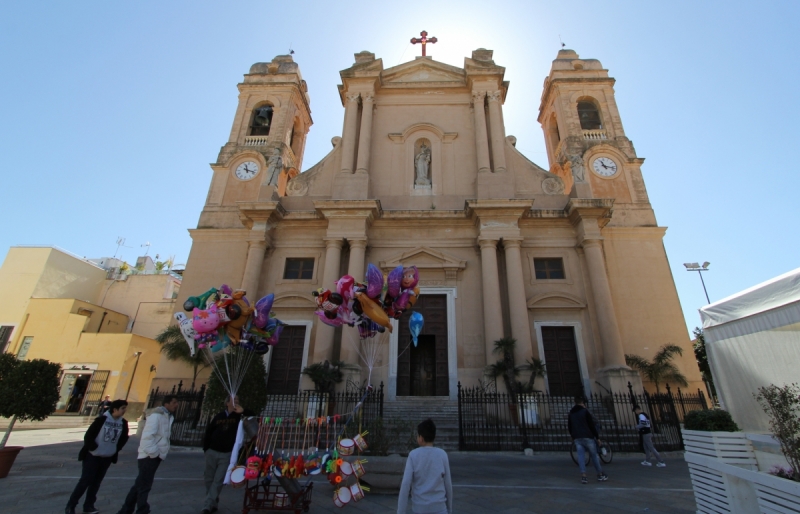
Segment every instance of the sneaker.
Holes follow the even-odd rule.
[[[661,468],[666,467],[666,463],[662,462],[658,462],[656,466]]]
[[[65,509],[65,514],[76,514],[75,511],[74,507],[70,507],[68,505]]]
[[[652,463],[648,461],[643,461],[642,460],[641,465],[646,466],[652,466]]]
[[[587,477],[583,476],[582,478],[581,476],[581,484],[588,484],[588,480]]]
[[[601,474],[597,476],[597,478],[598,481],[606,481],[608,480],[608,476],[604,473]]]
[[[99,514],[99,510],[95,508],[89,508],[91,509],[84,508],[83,510],[83,514]]]

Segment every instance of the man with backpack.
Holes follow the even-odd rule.
[[[596,443],[599,439],[599,435],[596,426],[594,418],[585,406],[585,400],[582,394],[575,397],[575,405],[571,410],[568,416],[568,426],[569,432],[577,447],[578,461],[581,473],[581,484],[587,484],[588,480],[586,476],[585,457],[585,452],[589,452],[590,457],[597,472],[597,481],[608,481],[608,476],[603,472],[598,455]]]
[[[657,467],[666,467],[666,464],[661,457],[655,448],[652,441],[651,424],[650,418],[642,410],[637,404],[633,409],[637,419],[637,426],[640,436],[644,453],[645,453],[645,460],[640,463],[644,466],[652,466],[650,459],[651,454],[657,458]]]

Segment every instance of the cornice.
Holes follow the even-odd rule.
[[[365,218],[369,221],[381,218],[382,214],[381,204],[379,200],[317,200],[313,202],[316,210],[326,219],[337,218]]]

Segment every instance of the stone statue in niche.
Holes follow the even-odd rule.
[[[274,147],[273,154],[269,159],[267,169],[268,185],[277,187],[280,174],[283,170],[283,162],[280,149]]]
[[[571,155],[568,157],[571,170],[570,170],[575,179],[576,182],[585,182],[584,167],[584,163],[582,158],[578,155]]]
[[[419,149],[418,153],[415,157],[415,186],[431,186],[431,181],[429,175],[431,160],[431,149],[423,142]]]

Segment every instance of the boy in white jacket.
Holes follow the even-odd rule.
[[[163,405],[155,409],[147,418],[138,449],[138,468],[139,472],[135,482],[128,494],[123,506],[117,514],[133,514],[135,509],[136,514],[149,514],[150,508],[147,499],[153,484],[155,473],[161,462],[167,456],[170,446],[170,439],[171,427],[174,419],[173,415],[180,403],[174,395],[166,395],[163,401]]]

